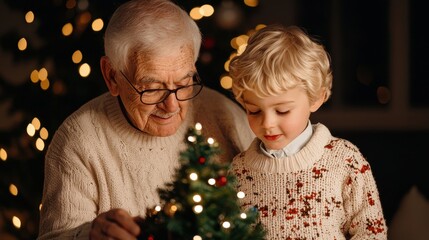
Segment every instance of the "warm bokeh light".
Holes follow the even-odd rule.
[[[220,83],[222,87],[222,88],[227,89],[231,89],[232,87],[232,78],[229,76],[222,76],[220,82]]]
[[[262,24],[258,24],[255,28],[255,30],[259,30],[267,26],[268,25]]]
[[[201,8],[198,7],[196,7],[192,9],[189,14],[192,19],[196,20],[200,20],[203,16],[200,11],[199,9]]]
[[[237,55],[241,55],[245,50],[247,46],[247,44],[242,44],[242,46],[241,44],[237,50]]]
[[[196,137],[194,136],[188,136],[187,140],[190,142],[195,142],[196,141]]]
[[[208,184],[211,185],[215,185],[216,184],[216,180],[214,178],[210,178],[209,180],[208,178]]]
[[[44,140],[46,140],[48,137],[49,136],[48,131],[44,126],[43,128],[41,128],[39,133],[41,138]]]
[[[214,143],[216,141],[212,138],[210,136],[207,140],[207,141],[210,145]]]
[[[66,4],[66,8],[69,9],[71,9],[75,7],[76,5],[76,0],[67,0]]]
[[[193,207],[193,211],[198,214],[202,212],[203,210],[203,206],[201,205],[197,205]]]
[[[241,35],[237,37],[236,36],[235,40],[237,47],[236,49],[240,47],[242,45],[247,44],[249,37],[248,35]]]
[[[0,158],[2,161],[6,161],[7,159],[7,153],[5,149],[4,148],[0,148]]]
[[[80,50],[76,50],[72,55],[72,59],[73,63],[77,63],[76,64],[81,62],[83,58],[82,52]]]
[[[25,38],[21,38],[18,42],[18,48],[20,51],[24,51],[27,47],[27,40]]]
[[[245,219],[247,218],[247,214],[245,213],[241,213],[240,216],[240,218]]]
[[[237,194],[237,197],[241,199],[245,197],[245,193],[241,191],[240,190]]]
[[[210,5],[208,4],[204,4],[206,5],[202,5],[199,9],[200,14],[205,17],[207,17],[212,16],[214,12],[214,8]]]
[[[25,15],[25,20],[27,23],[31,23],[33,22],[35,17],[33,12],[32,11],[28,11]]]
[[[18,194],[18,187],[17,189],[16,185],[12,184],[11,183],[9,187],[9,191],[13,196],[17,196]]]
[[[199,195],[197,194],[193,196],[193,201],[197,203],[201,201],[202,199],[203,198]]]
[[[45,147],[45,143],[44,142],[41,138],[37,138],[35,145],[36,147],[39,151],[43,151]]]
[[[50,84],[50,83],[49,79],[45,79],[47,80],[44,80],[40,82],[40,86],[42,90],[47,90],[49,88]]]
[[[70,23],[68,23],[64,25],[62,29],[62,33],[64,36],[68,36],[72,34],[73,30],[73,25]]]
[[[88,23],[89,23],[92,17],[90,13],[86,11],[79,15],[78,20],[78,24],[80,25],[84,25],[84,26]]]
[[[244,0],[245,5],[249,6],[250,7],[257,7],[259,4],[259,0]]]
[[[227,60],[224,64],[224,70],[228,72],[229,72],[229,70],[230,60]]]
[[[39,81],[39,77],[38,74],[39,76],[38,70],[33,70],[30,75],[30,79],[33,83],[37,83]]]
[[[192,240],[202,240],[202,237],[198,235],[195,235]]]
[[[48,72],[46,68],[41,68],[38,72],[38,78],[43,81],[44,80],[46,80],[48,76]]]
[[[96,19],[92,22],[92,27],[93,31],[101,31],[103,29],[104,25],[104,23],[102,19],[100,18]]]
[[[79,74],[83,77],[88,77],[91,71],[90,65],[86,63],[82,64],[79,68]]]
[[[31,124],[34,126],[35,130],[39,130],[41,126],[41,124],[40,120],[36,117],[32,119]]]
[[[195,173],[191,173],[189,176],[189,177],[191,180],[196,181],[198,179],[198,175]]]
[[[231,226],[230,222],[226,221],[222,223],[222,227],[227,229],[231,227]]]
[[[21,227],[21,221],[18,217],[14,216],[13,215],[12,222],[15,228],[20,229]]]
[[[28,135],[32,137],[33,136],[35,135],[35,130],[36,132],[34,125],[30,123],[30,124],[27,125],[27,129],[26,130]]]

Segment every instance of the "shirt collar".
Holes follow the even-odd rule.
[[[312,136],[313,132],[312,126],[310,121],[309,121],[307,126],[303,132],[297,137],[282,149],[278,150],[274,150],[268,149],[267,150],[262,141],[260,144],[260,148],[263,153],[268,156],[272,158],[280,158],[290,156],[296,153],[302,149]]]

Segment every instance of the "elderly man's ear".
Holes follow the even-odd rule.
[[[100,65],[102,74],[105,82],[112,96],[118,96],[119,94],[119,90],[117,82],[115,78],[116,74],[116,72],[113,68],[111,64],[110,59],[106,56],[102,56],[100,60]]]

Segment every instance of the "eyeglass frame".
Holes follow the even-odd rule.
[[[199,94],[203,88],[204,85],[203,85],[198,73],[196,71],[192,77],[194,82],[195,78],[197,82],[190,85],[183,86],[173,89],[163,88],[165,89],[147,89],[140,91],[135,87],[122,71],[119,71],[126,80],[135,91],[135,92],[139,94],[140,96],[139,98],[141,103],[148,105],[153,105],[161,103],[167,99],[173,92],[177,101],[185,101],[190,100],[194,98],[199,95]],[[154,92],[156,91],[168,91],[168,95],[167,93],[161,100],[154,103],[147,103],[143,102],[142,98],[144,93],[147,92]],[[191,86],[200,86],[199,90],[198,91],[193,97],[185,99],[184,100],[178,99],[177,92],[178,90],[189,87],[193,87]]]

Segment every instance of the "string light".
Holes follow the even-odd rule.
[[[208,178],[208,184],[211,185],[215,185],[216,184],[216,180],[214,178],[210,178],[209,180]]]
[[[226,221],[222,223],[222,227],[226,229],[230,228],[231,227],[231,223],[227,221]]]
[[[195,173],[191,173],[189,176],[189,177],[191,180],[196,181],[198,179],[198,175]]]
[[[197,205],[193,207],[193,211],[197,214],[201,213],[203,210],[203,206],[201,205]]]
[[[188,136],[188,138],[187,138],[189,142],[195,142],[196,141],[196,137],[194,136]]]
[[[237,196],[240,200],[241,199],[245,197],[245,193],[241,191],[237,192]]]
[[[202,199],[200,195],[197,194],[193,196],[193,201],[197,203],[200,202],[201,202]]]

